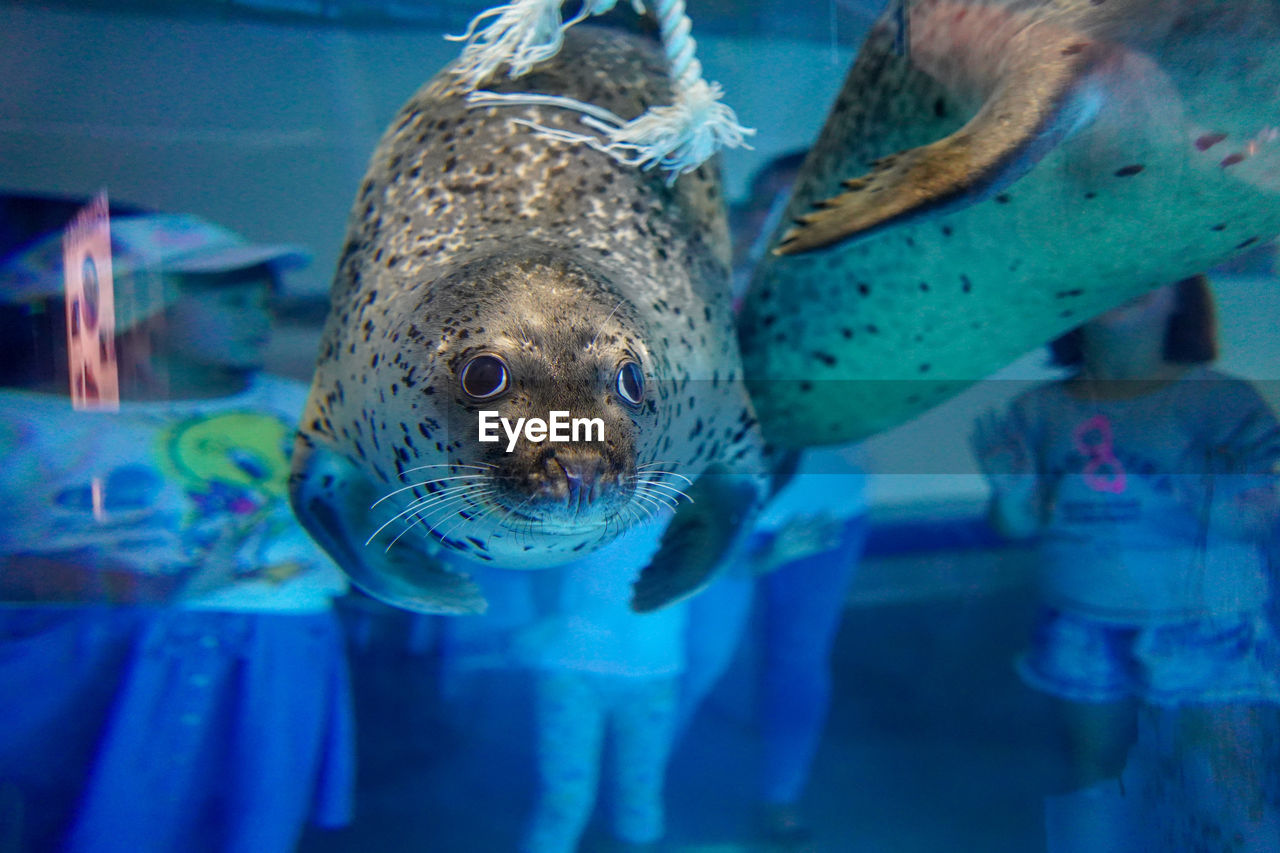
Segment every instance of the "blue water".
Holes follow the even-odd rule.
[[[555,596],[545,571],[490,590],[487,619],[408,614],[355,591],[295,522],[286,498],[293,430],[310,380],[351,202],[378,139],[406,98],[460,49],[442,36],[460,32],[485,3],[252,0],[238,2],[0,3],[0,374],[0,853],[209,853],[476,852],[518,850],[538,801],[538,683],[514,649],[534,610]],[[816,605],[833,615],[829,701],[795,807],[807,833],[783,843],[760,820],[769,626],[761,580],[753,607],[730,594],[717,621],[689,622],[721,647],[723,672],[671,742],[662,846],[620,848],[614,835],[611,755],[577,850],[1040,853],[1046,846],[1045,799],[1069,783],[1067,734],[1051,699],[1020,681],[1012,664],[1031,638],[1038,602],[1033,547],[1011,543],[987,523],[988,486],[968,446],[974,420],[1030,385],[1062,376],[1038,347],[962,395],[861,447],[866,495],[843,495],[868,513],[866,551],[830,568],[853,576]],[[761,166],[811,144],[881,3],[690,0],[703,71],[756,136],[722,156],[724,194],[741,214]],[[1209,767],[1207,791],[1169,760],[1167,719],[1141,714],[1124,778],[1128,802],[1151,831],[1125,850],[1259,851],[1252,829],[1184,820],[1192,804],[1258,797],[1258,814],[1280,816],[1280,722],[1272,706],[1214,746],[1237,746],[1238,767]],[[1212,272],[1222,369],[1250,380],[1274,410],[1280,402],[1280,284],[1272,233]],[[273,274],[225,281],[177,307],[152,270],[133,276],[122,244],[130,215],[190,214],[239,234]],[[79,300],[63,301],[63,232],[104,188],[115,242],[117,337],[95,338],[80,357],[68,337],[103,315],[90,264],[75,255]],[[1275,159],[1280,83],[1263,71],[1247,81],[1260,102],[1253,151]],[[196,238],[207,251],[217,235],[170,223],[150,234],[151,249]],[[69,392],[108,399],[117,380],[126,400],[122,413],[73,410]],[[157,374],[148,358],[160,351],[217,353],[214,366],[177,359]],[[1280,560],[1275,522],[1258,541],[1272,583]],[[1237,771],[1261,758],[1270,768],[1245,791]],[[776,226],[786,195],[754,200]],[[69,244],[84,250],[94,226],[81,219]],[[1250,186],[1276,191],[1274,174],[1248,174]],[[809,515],[840,502],[815,491]],[[569,622],[598,615],[584,606],[559,615]],[[577,635],[580,646],[599,653],[606,641]],[[753,244],[738,216],[740,247]],[[1278,680],[1280,657],[1263,661]],[[232,577],[201,569],[233,565]],[[1071,218],[1066,203],[1046,216]]]
[[[805,803],[814,831],[811,849],[825,851],[933,850],[1035,851],[1043,849],[1039,797],[1061,769],[1061,752],[1048,702],[1020,685],[1007,662],[1024,641],[1033,605],[1029,589],[1017,586],[967,595],[850,608],[831,656],[837,684]],[[404,621],[383,616],[377,630],[382,643],[355,655],[358,710],[369,724],[361,730],[363,811],[351,828],[332,834],[310,833],[301,849],[323,851],[356,849],[409,850],[425,843],[442,850],[501,850],[514,848],[533,795],[529,730],[506,711],[528,700],[528,679],[507,672],[479,671],[465,676],[458,705],[441,706],[436,684],[419,679],[438,675],[429,657],[409,651]],[[669,778],[669,840],[674,850],[772,850],[758,839],[753,799],[759,744],[752,721],[752,685],[757,663],[744,647],[676,750]],[[582,849],[599,849],[608,843],[607,822],[598,814]],[[865,571],[879,570],[874,557]]]

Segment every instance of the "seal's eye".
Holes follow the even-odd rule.
[[[616,385],[619,396],[627,403],[633,406],[637,406],[643,401],[644,387],[644,381],[642,372],[638,364],[629,360],[619,368]]]
[[[477,400],[489,399],[500,394],[507,389],[509,382],[509,372],[505,363],[500,357],[490,354],[484,354],[473,357],[463,368],[460,379],[463,391],[470,397]]]

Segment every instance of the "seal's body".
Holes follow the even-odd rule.
[[[425,551],[517,569],[551,566],[587,554],[636,520],[667,512],[702,475],[758,469],[759,437],[745,392],[729,300],[727,234],[717,169],[708,165],[668,186],[660,174],[638,171],[589,148],[545,139],[517,121],[581,130],[576,112],[541,106],[469,108],[448,68],[410,98],[379,145],[352,212],[310,398],[296,446],[292,498],[301,521],[361,587],[382,599],[426,612],[472,612],[484,606],[472,582],[423,556]],[[665,62],[654,46],[638,36],[584,26],[569,31],[559,55],[518,80],[492,80],[487,89],[571,96],[630,118],[670,98]],[[599,423],[560,443],[526,432],[514,443],[496,427],[497,442],[479,440],[483,412],[489,423],[563,419]],[[702,584],[711,565],[683,566],[667,551],[642,606],[657,606]],[[726,522],[754,500],[754,488],[731,478],[710,486]]]
[[[1140,292],[1196,273],[1280,232],[1280,6],[1270,0],[982,0],[903,0],[891,4],[871,32],[798,179],[787,217],[801,217],[800,227],[779,236],[781,253],[758,267],[742,316],[740,340],[759,415],[769,440],[792,445],[845,442],[896,425],[1051,338]]]

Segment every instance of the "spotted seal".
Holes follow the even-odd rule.
[[[753,398],[769,441],[805,446],[853,440],[896,425],[1078,323],[1145,290],[1198,272],[1280,232],[1280,5],[1262,0],[981,0],[907,0],[891,3],[872,29],[804,166],[787,213],[800,227],[779,231],[780,253],[758,267],[741,319],[740,338]]]
[[[661,174],[636,170],[588,147],[544,139],[520,122],[580,130],[576,113],[547,106],[469,108],[448,67],[408,100],[377,147],[353,208],[311,392],[295,447],[290,498],[302,523],[362,589],[396,605],[426,612],[461,613],[482,611],[485,601],[461,568],[469,562],[518,569],[547,567],[586,555],[632,524],[682,504],[653,563],[636,584],[633,606],[646,611],[688,594],[705,582],[761,488],[759,433],[743,383],[729,300],[727,231],[717,169],[709,164],[669,185]],[[492,79],[486,89],[568,96],[632,117],[671,98],[664,58],[648,39],[615,29],[581,26],[569,31],[558,55],[517,80]],[[555,443],[526,432],[517,440],[480,441],[482,412],[488,423],[546,421],[555,413],[602,427]]]

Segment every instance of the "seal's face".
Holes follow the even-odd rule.
[[[406,104],[380,142],[357,197],[331,293],[331,307],[291,466],[290,498],[301,523],[358,585],[386,602],[427,613],[475,613],[485,608],[479,584],[466,577],[466,562],[487,561],[504,570],[549,567],[580,559],[645,519],[669,524],[659,553],[636,581],[634,606],[647,610],[690,594],[711,576],[760,493],[761,447],[728,306],[728,244],[718,170],[709,163],[671,184],[595,150],[531,133],[516,116],[548,128],[581,129],[577,116],[556,106],[472,109],[453,67],[426,84]],[[492,80],[497,90],[566,97],[629,117],[670,98],[669,64],[656,43],[621,30],[583,27],[569,29],[558,54],[522,80]],[[433,543],[463,560],[435,559]]]
[[[605,340],[586,323],[541,328],[524,322],[511,329],[496,328],[448,361],[454,382],[455,421],[474,434],[471,461],[490,467],[486,476],[495,502],[506,506],[518,518],[533,516],[545,523],[569,528],[615,516],[630,499],[629,481],[635,470],[636,435],[646,402],[643,355],[610,333]],[[553,292],[544,292],[544,307],[562,317]],[[599,303],[588,313],[604,320],[598,309],[610,310]]]
[[[432,285],[389,337],[398,343],[391,369],[413,366],[413,386],[390,402],[409,426],[393,450],[398,478],[389,478],[385,498],[400,514],[386,530],[392,537],[415,527],[449,549],[485,560],[529,551],[529,541],[552,536],[561,549],[596,544],[637,519],[673,503],[677,488],[661,484],[661,474],[636,461],[657,443],[643,438],[657,434],[657,372],[633,307],[596,273],[551,258],[490,258],[471,263]]]

